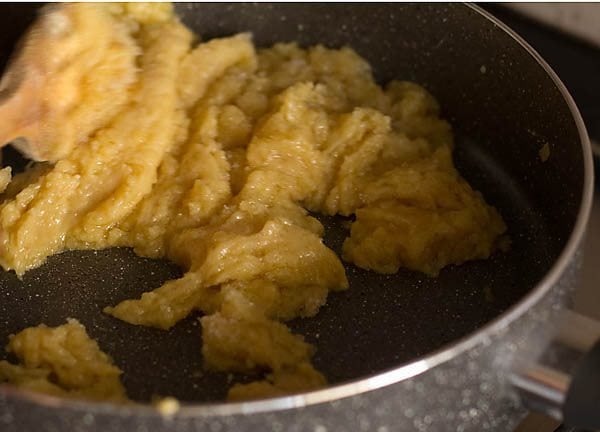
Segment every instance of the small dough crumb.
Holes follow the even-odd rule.
[[[542,162],[546,162],[549,159],[550,155],[550,147],[548,143],[546,143],[540,148],[539,153],[539,157]]]
[[[164,397],[154,404],[156,408],[163,417],[171,417],[179,411],[180,407],[180,402],[176,398],[170,397]]]

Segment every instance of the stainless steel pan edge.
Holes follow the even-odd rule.
[[[323,390],[295,396],[255,402],[227,404],[184,405],[174,417],[161,417],[153,408],[145,406],[118,407],[111,405],[69,401],[12,389],[0,392],[0,424],[2,430],[38,430],[42,420],[47,430],[140,430],[313,430],[322,432],[329,430],[504,430],[513,426],[523,411],[506,378],[516,357],[533,355],[541,350],[555,331],[552,325],[576,284],[580,261],[580,248],[591,206],[593,182],[591,150],[583,122],[571,97],[556,75],[535,51],[503,24],[475,6],[468,5],[506,31],[544,68],[564,97],[579,131],[582,148],[585,175],[580,208],[576,224],[565,248],[551,270],[534,290],[508,311],[473,334],[447,347],[415,361],[386,372]]]

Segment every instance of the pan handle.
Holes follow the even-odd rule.
[[[575,427],[594,430],[600,429],[600,322],[571,311],[566,311],[556,336],[536,360],[531,364],[521,365],[511,377],[511,381],[519,393],[525,405],[530,409],[544,413]]]

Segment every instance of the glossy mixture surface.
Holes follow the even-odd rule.
[[[382,273],[394,273],[401,267],[435,276],[444,266],[487,257],[497,248],[506,246],[505,226],[499,214],[462,179],[452,163],[452,134],[449,124],[439,118],[436,100],[414,83],[393,81],[383,89],[374,82],[369,65],[349,48],[334,50],[319,46],[303,50],[294,44],[279,44],[267,49],[256,49],[247,33],[193,45],[193,36],[165,6],[72,5],[93,16],[101,16],[127,29],[135,78],[124,93],[128,98],[122,108],[54,164],[43,164],[15,177],[7,188],[0,210],[0,264],[21,274],[42,264],[48,256],[69,249],[101,249],[118,246],[132,247],[141,256],[170,259],[186,271],[183,276],[141,296],[106,308],[105,312],[128,323],[168,329],[197,309],[202,311],[202,350],[205,366],[212,370],[264,374],[263,380],[231,386],[230,399],[256,398],[308,390],[326,385],[326,379],[310,362],[315,349],[282,323],[293,318],[314,316],[326,301],[329,292],[349,288],[341,258],[323,244],[324,227],[309,212],[348,217],[348,236],[342,248],[342,258],[360,267]]]

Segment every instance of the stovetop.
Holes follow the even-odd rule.
[[[563,81],[578,105],[591,139],[600,143],[600,78],[600,43],[594,46],[593,39],[584,40],[573,37],[518,14],[502,5],[486,4],[482,6],[512,28],[533,46],[551,66]],[[590,223],[586,237],[582,280],[575,295],[575,310],[600,320],[600,177],[596,179],[596,193]],[[531,413],[514,432],[575,432],[575,430],[546,417]],[[574,9],[582,5],[574,5],[569,13],[572,17],[558,16],[557,10],[550,11],[559,21],[579,15],[583,11]],[[596,172],[600,176],[600,154],[595,160]]]

